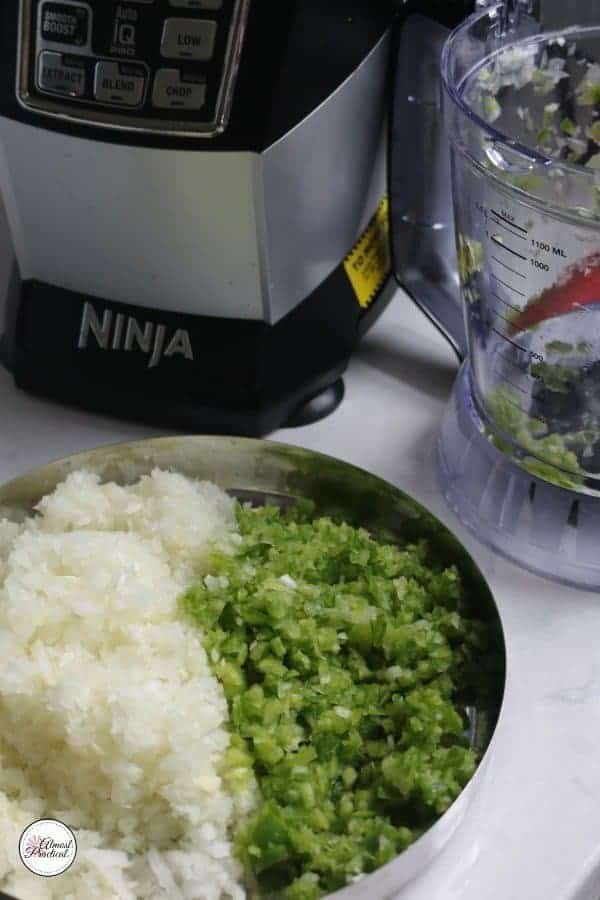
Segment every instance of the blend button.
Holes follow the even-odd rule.
[[[97,101],[111,105],[135,107],[140,105],[143,101],[146,78],[146,71],[144,66],[132,63],[123,63],[105,60],[97,63],[95,71],[94,96]]]
[[[207,85],[203,79],[193,80],[189,79],[183,80],[180,72],[176,69],[161,69],[156,74],[154,82],[152,102],[156,108],[166,109],[199,110],[204,106],[206,99]]]
[[[78,46],[83,46],[88,44],[90,24],[90,13],[87,6],[68,3],[52,2],[44,2],[41,7],[40,28],[40,33],[42,40],[53,43]]]
[[[84,64],[79,64],[74,61],[73,57],[69,57],[67,62],[62,54],[47,51],[40,54],[38,65],[38,88],[43,91],[57,92],[75,97],[81,97],[85,92],[86,72]]]
[[[161,46],[161,53],[163,57],[171,59],[190,59],[202,61],[209,61],[213,56],[217,31],[217,23],[212,20],[200,19],[172,18],[165,21]]]

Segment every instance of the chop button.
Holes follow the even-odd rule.
[[[176,69],[161,69],[156,74],[153,87],[152,102],[156,108],[165,109],[199,110],[205,105],[207,88],[206,82],[202,79],[193,80],[189,79],[183,80],[180,72]]]

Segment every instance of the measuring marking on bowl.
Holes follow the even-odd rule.
[[[499,187],[496,178],[483,179],[479,169],[464,162],[458,174],[461,184],[457,206],[458,228],[463,240],[472,248],[478,263],[467,275],[472,302],[466,307],[476,400],[494,427],[497,388],[501,385],[508,389],[501,399],[540,427],[540,437],[552,430],[552,420],[536,402],[544,377],[559,379],[566,365],[583,370],[596,362],[590,332],[595,333],[596,325],[589,317],[600,297],[600,233],[597,227],[567,228],[561,219],[535,208],[532,203],[515,205],[510,185]],[[562,356],[555,351],[557,347],[563,350]],[[498,432],[507,431],[500,424]]]
[[[516,1],[510,4],[491,1],[450,34],[442,53],[443,115],[449,141],[454,212],[468,356],[451,405],[458,429],[447,418],[440,451],[443,490],[453,509],[481,539],[525,565],[582,586],[600,587],[600,567],[590,558],[589,547],[597,546],[600,517],[600,101],[600,23],[546,31],[546,16],[531,3]],[[522,517],[496,514],[503,508],[521,511]],[[453,334],[455,346],[465,346],[464,336]],[[435,316],[435,303],[426,299],[422,303]],[[457,299],[447,287],[444,300]],[[442,272],[441,244],[437,249]]]

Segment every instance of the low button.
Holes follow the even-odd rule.
[[[209,61],[213,56],[217,31],[217,22],[210,20],[202,19],[172,18],[165,21],[161,46],[161,53],[163,57],[171,59],[190,59],[202,61]]]
[[[65,61],[62,54],[47,51],[40,54],[38,65],[38,88],[43,91],[48,91],[66,94],[76,97],[81,97],[85,92],[86,71],[83,65]]]
[[[199,110],[205,105],[207,87],[206,82],[201,81],[195,82],[182,80],[180,71],[173,69],[162,69],[157,72],[155,78],[152,99],[152,103],[157,108],[166,109]]]
[[[94,97],[99,102],[111,105],[135,107],[141,105],[144,95],[146,73],[144,67],[131,63],[123,63],[105,60],[96,63],[94,87]]]

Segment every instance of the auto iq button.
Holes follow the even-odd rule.
[[[88,43],[90,24],[90,13],[87,6],[54,2],[44,2],[41,7],[40,34],[42,40],[53,43],[77,46],[83,46]]]
[[[218,24],[214,21],[203,19],[172,18],[165,21],[161,46],[161,53],[163,57],[171,59],[190,59],[202,61],[210,60],[213,55]]]
[[[140,105],[143,101],[146,78],[146,72],[145,67],[138,64],[103,60],[96,64],[94,84],[94,97],[99,102],[111,105],[135,107]]]
[[[153,87],[152,102],[156,108],[165,109],[199,110],[205,105],[207,88],[206,82],[202,79],[193,80],[189,78],[183,80],[180,72],[175,69],[161,69],[156,74]]]
[[[80,97],[85,93],[86,74],[85,65],[77,62],[75,57],[65,57],[59,53],[46,51],[40,54],[38,65],[38,88],[43,91],[48,91]]]

